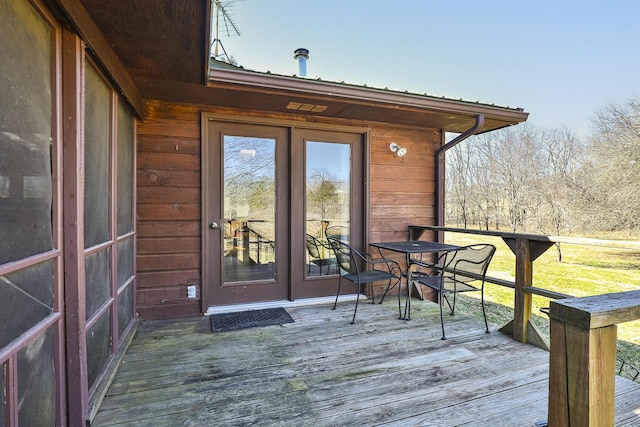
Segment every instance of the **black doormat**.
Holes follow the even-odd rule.
[[[252,310],[240,312],[216,314],[211,316],[212,328],[213,332],[221,332],[248,328],[275,325],[281,325],[287,323],[293,323],[294,321],[284,308],[270,308],[272,309]]]

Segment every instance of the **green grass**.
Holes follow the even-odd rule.
[[[640,289],[640,252],[634,250],[565,244],[561,244],[562,262],[558,262],[558,253],[556,247],[551,247],[533,263],[533,286],[551,290],[574,296],[587,296]],[[496,246],[497,250],[490,265],[488,275],[494,277],[513,280],[515,272],[515,256],[504,242],[498,237],[446,232],[445,242],[460,245],[467,245],[477,243],[490,243]],[[498,328],[513,319],[514,290],[487,283],[485,290],[485,296],[487,303],[487,316],[491,325]],[[636,367],[640,367],[640,320],[618,325],[618,353],[624,360]],[[533,295],[533,322],[548,338],[549,322],[547,317],[540,312],[540,308],[549,307],[549,299]],[[459,301],[461,311],[481,318],[482,314],[479,302],[474,297],[463,296]]]

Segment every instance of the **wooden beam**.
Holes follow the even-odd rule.
[[[531,317],[532,305],[532,297],[531,293],[525,291],[525,287],[532,287],[532,263],[529,242],[527,239],[516,239],[516,248],[515,252],[516,258],[515,275],[516,273],[515,281],[516,285],[514,294],[514,314],[513,337],[516,340],[523,343],[527,342],[527,326]]]
[[[138,117],[144,119],[145,110],[142,96],[137,87],[133,79],[112,48],[109,42],[103,35],[85,8],[79,0],[56,0],[61,8],[82,38],[86,45],[94,54],[96,59],[101,65],[119,90],[121,95],[126,99],[135,112]]]
[[[66,355],[68,418],[69,425],[85,425],[88,402],[88,381],[85,320],[86,316],[86,309],[84,257],[84,184],[83,95],[83,78],[84,44],[77,35],[68,30],[63,30],[63,37],[63,98],[62,114],[63,120],[63,148],[64,216],[63,220],[65,295],[66,343]]]
[[[529,243],[530,253],[531,262],[535,261],[539,256],[546,252],[547,248],[548,249],[555,244],[550,241],[546,241],[534,240],[527,237],[524,234],[521,238],[526,238]],[[515,255],[517,249],[516,248],[516,243],[519,237],[512,237],[502,236],[503,240],[512,251]]]
[[[620,241],[597,239],[571,237],[557,236],[553,236],[538,234],[534,234],[507,232],[494,230],[484,230],[470,229],[451,227],[429,226],[410,225],[409,228],[462,233],[465,234],[472,234],[490,236],[495,236],[503,238],[508,246],[510,243],[506,241],[512,238],[514,243],[516,238],[525,238],[531,241],[540,242],[546,242],[551,243],[549,247],[554,243],[561,243],[592,246],[640,250],[640,242],[627,240],[628,241]]]

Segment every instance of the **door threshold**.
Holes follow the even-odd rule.
[[[335,296],[330,296],[328,297],[306,298],[293,301],[286,300],[259,302],[232,305],[214,306],[209,306],[208,310],[203,314],[207,316],[215,314],[235,312],[283,307],[282,308],[316,305],[333,303],[335,300]],[[350,301],[355,301],[358,296],[355,294],[349,294],[339,296],[339,302]],[[361,295],[361,298],[368,298],[364,295]]]

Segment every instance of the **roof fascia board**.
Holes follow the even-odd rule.
[[[343,84],[260,73],[238,70],[214,69],[209,73],[209,83],[226,83],[295,92],[299,92],[311,95],[330,96],[364,102],[390,104],[398,106],[444,112],[472,115],[482,114],[488,118],[496,118],[518,122],[526,121],[529,114],[521,110],[494,106],[478,103],[431,97],[408,93],[400,93],[373,88],[348,86]]]

